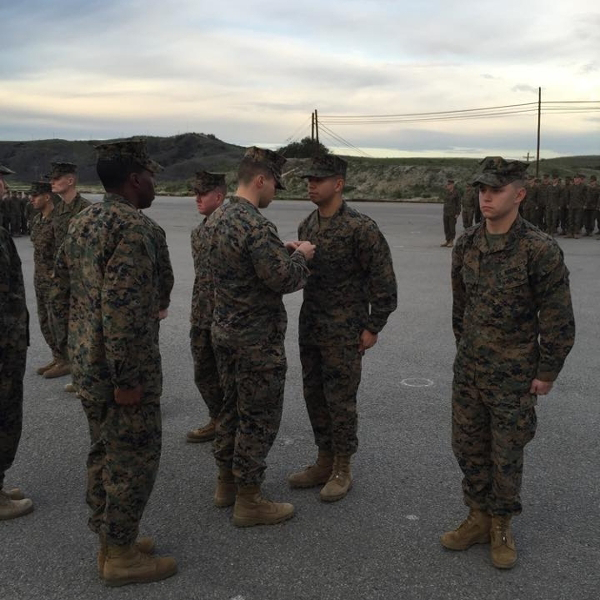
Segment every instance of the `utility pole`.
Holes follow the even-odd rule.
[[[315,108],[314,115],[315,127],[316,141],[318,145],[319,143],[319,138],[318,119],[318,114],[316,109]]]
[[[315,137],[315,112],[311,113],[311,141],[314,141]]]
[[[538,113],[537,136],[537,145],[536,168],[536,177],[540,176],[539,175],[540,150],[540,141],[541,119],[541,86],[538,89]]]
[[[530,161],[530,152],[528,151],[526,156],[523,156],[524,159],[525,157],[528,164]]]

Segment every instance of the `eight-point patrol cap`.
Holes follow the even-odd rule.
[[[283,156],[271,150],[252,146],[246,150],[243,160],[264,164],[272,173],[275,179],[277,189],[285,190],[286,189],[281,180],[282,174],[281,170],[287,159]]]
[[[147,152],[145,140],[128,140],[102,144],[95,146],[98,155],[98,159],[120,162],[121,161],[130,161],[153,173],[158,173],[164,168],[155,161],[151,159]]]
[[[332,154],[324,154],[313,157],[308,168],[300,177],[303,178],[313,177],[318,178],[324,178],[336,176],[346,177],[347,167],[347,162],[344,160]]]
[[[51,170],[48,176],[50,180],[51,179],[55,179],[61,177],[65,175],[73,175],[77,173],[77,167],[74,163],[68,162],[51,162]]]
[[[37,181],[31,183],[31,187],[26,193],[32,196],[38,196],[44,194],[52,194],[52,185],[47,181]]]
[[[16,173],[3,165],[0,165],[0,175],[6,176],[7,175],[12,175]]]
[[[502,187],[514,181],[525,178],[528,164],[517,160],[507,161],[501,157],[485,157],[479,164],[483,166],[480,172],[473,180],[473,184],[481,184],[493,187]]]
[[[206,194],[218,187],[226,186],[225,174],[217,173],[213,173],[205,171],[200,171],[195,174],[195,178],[192,184],[192,189],[199,194]]]

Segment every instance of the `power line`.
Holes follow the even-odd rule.
[[[346,140],[321,123],[320,124],[320,128],[328,133],[329,135],[333,137],[344,145],[352,149],[357,151],[366,157],[372,157],[367,153]]]

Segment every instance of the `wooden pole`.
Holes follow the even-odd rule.
[[[314,141],[315,135],[315,112],[311,113],[311,141]]]
[[[315,129],[316,139],[317,145],[319,142],[319,138],[318,119],[318,114],[316,109],[315,109],[314,113],[315,125]]]
[[[536,168],[536,177],[540,176],[539,175],[540,151],[540,142],[541,120],[541,86],[538,89],[538,113],[537,136],[537,145]]]

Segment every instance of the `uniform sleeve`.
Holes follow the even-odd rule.
[[[390,315],[397,308],[397,286],[390,249],[385,238],[375,223],[371,221],[360,231],[358,243],[358,256],[362,269],[367,275],[368,295],[370,307],[370,313],[366,328],[373,333],[379,333],[385,325]]]
[[[162,229],[158,228],[156,235],[157,249],[157,257],[159,288],[159,310],[164,310],[168,308],[170,304],[170,298],[174,283],[174,275],[169,253],[166,235]]]
[[[564,362],[574,343],[575,335],[575,326],[569,282],[569,272],[564,262],[562,250],[554,243],[550,248],[544,247],[535,258],[533,262],[535,268],[531,276],[534,297],[538,311],[540,356],[538,366],[537,378],[543,381],[554,381],[563,367]]]
[[[28,344],[29,340],[28,323],[28,315],[25,297],[25,290],[22,273],[21,261],[14,243],[7,231],[0,227],[0,341],[9,338],[23,340]],[[4,359],[0,354],[0,370]],[[1,351],[4,345],[0,343]]]
[[[463,321],[466,304],[466,290],[462,276],[462,272],[464,252],[464,243],[459,239],[452,252],[451,280],[453,301],[452,304],[452,326],[457,346],[462,336],[463,330]]]
[[[140,366],[145,357],[138,355],[137,340],[145,338],[149,320],[157,317],[147,313],[148,302],[144,297],[144,290],[148,291],[148,282],[152,281],[154,265],[148,255],[142,236],[134,231],[126,231],[106,265],[102,288],[102,318],[106,358],[114,388],[133,389],[140,383]]]
[[[279,237],[273,225],[265,222],[254,229],[252,233],[248,238],[248,248],[255,271],[259,279],[273,291],[284,294],[291,293],[303,288],[306,283],[309,273],[305,257],[301,252],[296,251],[290,256]]]

